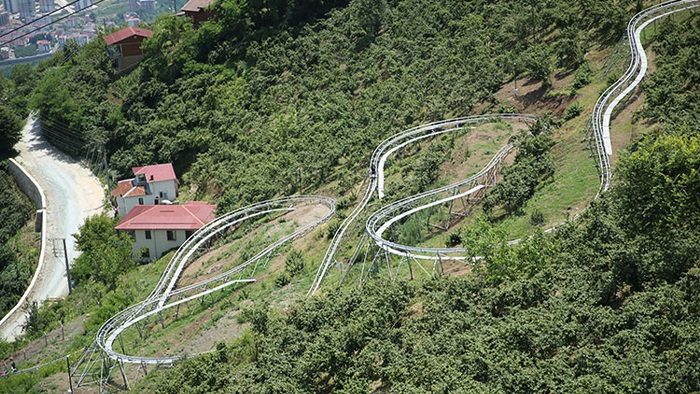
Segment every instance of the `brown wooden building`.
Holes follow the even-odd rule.
[[[149,30],[133,27],[128,27],[106,36],[103,38],[109,46],[110,57],[112,58],[118,71],[123,71],[136,65],[143,57],[143,52],[141,48],[144,39],[152,36],[153,32]]]
[[[214,18],[214,12],[209,9],[215,0],[190,0],[182,7],[182,13],[190,18],[195,28],[199,27],[201,23],[210,19]]]

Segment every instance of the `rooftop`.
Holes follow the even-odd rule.
[[[104,37],[104,39],[108,45],[112,45],[117,44],[129,38],[136,37],[142,37],[147,38],[152,36],[153,32],[149,30],[133,27],[128,27],[108,35]]]
[[[182,11],[193,12],[198,12],[214,3],[214,0],[189,0],[181,9]]]
[[[161,164],[145,166],[135,167],[132,168],[134,175],[138,177],[139,174],[145,174],[147,182],[156,182],[161,181],[172,180],[176,179],[175,173],[171,163]]]
[[[146,190],[145,186],[135,186],[132,179],[118,181],[118,187],[111,191],[111,195],[115,197],[119,197],[120,196],[125,197],[129,197],[142,196],[146,195]]]
[[[215,218],[215,213],[216,205],[209,204],[205,202],[189,202],[182,205],[139,205],[133,208],[120,222],[115,228],[118,230],[197,230]]]

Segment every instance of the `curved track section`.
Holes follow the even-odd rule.
[[[376,168],[376,179],[370,179],[362,199],[352,212],[341,224],[336,233],[317,272],[315,279],[307,295],[314,295],[320,287],[323,279],[329,268],[335,261],[335,255],[348,229],[357,219],[361,212],[365,209],[376,190],[380,199],[384,197],[384,168],[387,158],[396,151],[410,144],[475,125],[496,120],[506,120],[530,122],[535,121],[535,116],[523,114],[486,114],[452,119],[421,125],[396,134],[385,139],[373,152],[370,162],[370,168]],[[507,152],[499,151],[498,160],[491,160],[494,167]],[[420,195],[413,196],[419,199],[432,192],[427,192]],[[465,184],[472,182],[471,178],[460,183]],[[391,247],[389,243],[383,243],[387,248]],[[453,184],[447,188],[454,188]]]
[[[122,311],[108,320],[98,331],[96,341],[100,349],[111,359],[122,363],[141,364],[170,364],[183,356],[145,357],[133,356],[117,352],[114,348],[114,343],[123,331],[163,311],[209,294],[235,284],[256,281],[253,277],[257,264],[267,257],[277,248],[283,244],[304,235],[331,218],[335,211],[335,200],[321,196],[297,196],[271,200],[248,206],[217,218],[193,234],[178,250],[167,266],[155,288],[147,299]],[[298,206],[303,204],[321,204],[329,207],[329,212],[319,220],[300,228],[293,233],[268,246],[243,264],[204,281],[180,288],[174,288],[183,270],[214,237],[246,220],[265,215],[294,210]]]
[[[642,31],[650,23],[658,19],[680,11],[691,9],[700,5],[700,0],[674,0],[662,3],[639,12],[628,22],[627,31],[632,57],[627,70],[621,78],[603,92],[595,104],[591,120],[596,150],[596,158],[600,174],[600,184],[596,199],[605,191],[609,190],[612,174],[609,157],[613,153],[610,135],[610,124],[613,112],[626,96],[639,85],[647,71],[647,59],[640,37]],[[366,224],[367,233],[379,247],[390,253],[406,257],[435,260],[444,257],[459,260],[466,260],[464,248],[420,248],[403,245],[386,240],[382,235],[390,225],[411,214],[476,192],[476,179],[471,178],[462,182],[401,200],[382,208],[371,215]],[[397,134],[383,141],[375,150],[371,159],[370,168],[377,168],[377,179],[370,181],[362,201],[340,226],[317,273],[314,283],[309,291],[309,295],[316,293],[328,268],[335,262],[334,257],[345,233],[350,226],[367,206],[376,187],[380,200],[384,195],[384,166],[388,156],[406,145],[456,129],[471,120],[475,123],[486,121],[496,116],[508,119],[516,119],[532,121],[533,115],[505,115],[497,114],[454,119],[416,127]],[[475,188],[435,201],[437,195],[451,189],[456,191],[463,185],[475,186]],[[484,170],[488,170],[500,162],[498,153]],[[424,202],[432,197],[434,201]]]
[[[700,5],[700,0],[675,0],[662,3],[642,11],[635,15],[627,25],[626,34],[629,39],[631,58],[629,66],[623,76],[601,94],[595,105],[592,117],[592,121],[596,142],[604,144],[604,152],[598,152],[598,160],[601,170],[601,191],[608,190],[611,177],[608,157],[613,153],[610,135],[610,125],[614,110],[621,103],[623,99],[639,85],[646,74],[648,67],[648,61],[640,37],[642,31],[647,25],[660,18],[682,11],[694,8]]]

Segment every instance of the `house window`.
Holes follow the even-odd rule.
[[[148,240],[152,239],[152,237],[151,230],[145,230],[145,239],[149,239]]]
[[[176,241],[176,232],[173,230],[167,230],[167,240],[170,241]]]
[[[188,239],[193,235],[194,231],[190,230],[186,230],[186,239]]]
[[[144,199],[141,197],[138,198],[138,203],[139,205],[143,205],[144,203]]]
[[[163,191],[159,192],[160,199],[161,198],[166,198],[167,200],[167,192],[164,192]]]
[[[149,248],[145,247],[141,248],[141,257],[144,258],[150,258],[150,252]]]

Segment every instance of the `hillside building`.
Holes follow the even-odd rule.
[[[19,15],[20,19],[26,19],[34,16],[36,13],[35,0],[19,0]]]
[[[124,71],[133,67],[143,59],[143,52],[141,46],[144,40],[152,36],[153,32],[149,30],[129,26],[126,28],[105,36],[104,39],[109,47],[108,51],[118,71]]]
[[[152,261],[161,257],[166,252],[179,246],[196,231],[214,219],[216,206],[203,202],[189,202],[182,205],[143,205],[134,207],[120,222],[114,229],[121,231],[126,231],[134,238],[133,252],[137,259],[144,261]]]
[[[152,13],[155,12],[155,7],[156,3],[155,0],[138,0],[138,7],[143,11],[148,13]]]
[[[47,40],[39,40],[36,42],[37,48],[37,52],[41,54],[42,53],[47,53],[51,51],[51,42]]]
[[[213,18],[215,16],[214,12],[209,8],[214,2],[214,0],[189,0],[182,8],[180,13],[177,15],[184,15],[190,18],[195,28],[198,28],[203,22]]]
[[[171,163],[138,167],[133,167],[134,178],[119,181],[116,189],[112,190],[111,195],[116,198],[118,213],[120,217],[126,217],[134,207],[142,205],[148,205],[171,204],[177,197],[177,180]]]

